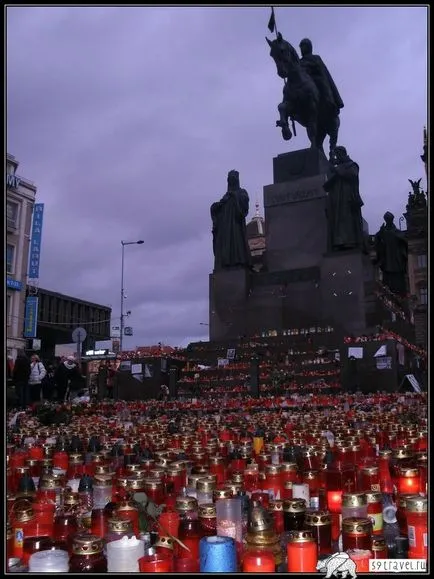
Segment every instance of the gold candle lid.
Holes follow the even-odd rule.
[[[393,458],[397,459],[398,460],[404,459],[412,457],[413,453],[410,449],[401,447],[402,448],[394,449],[393,452]]]
[[[418,477],[419,475],[419,469],[417,468],[400,468],[399,471],[399,476],[402,477],[407,478],[411,478]]]
[[[32,505],[29,500],[25,499],[17,499],[14,505],[14,515],[17,522],[27,522],[33,520],[36,516],[34,511]]]
[[[296,472],[298,471],[298,467],[297,463],[289,462],[284,462],[280,464],[282,472]]]
[[[244,482],[244,473],[240,471],[234,471],[232,474],[232,478],[231,482],[236,483],[240,483],[240,484]]]
[[[219,499],[224,499],[231,498],[235,495],[231,489],[224,488],[224,489],[219,488],[221,489],[217,489],[213,490],[213,501],[215,501]]]
[[[30,470],[30,467],[28,466],[16,466],[15,469],[16,473],[23,475],[25,474],[29,474]]]
[[[275,475],[276,475],[280,474],[281,470],[281,468],[280,464],[278,465],[270,464],[266,464],[265,467],[266,474]]]
[[[195,489],[197,488],[197,483],[200,479],[204,478],[204,476],[200,474],[189,474],[187,478],[187,486],[192,488]]]
[[[70,491],[64,495],[64,500],[63,498],[64,505],[73,506],[77,505],[81,502],[80,501],[79,493]]]
[[[188,511],[194,510],[197,511],[198,509],[198,503],[196,498],[189,496],[179,496],[177,497],[176,498],[176,509],[183,512]]]
[[[197,484],[196,488],[198,492],[211,492],[216,488],[216,484],[215,481],[207,479],[208,478],[200,478],[197,482]]]
[[[100,453],[93,453],[95,454],[91,454],[91,459],[92,463],[100,463],[104,461],[104,456]]]
[[[94,484],[98,486],[112,486],[113,482],[112,477],[110,474],[106,474],[100,473],[102,474],[95,474],[93,478],[94,480]]]
[[[42,475],[39,481],[39,488],[42,490],[48,490],[55,489],[61,486],[61,480],[53,475],[54,474],[47,474],[49,473]]]
[[[127,519],[112,518],[108,520],[108,530],[119,534],[129,532],[133,530],[133,526],[132,521]]]
[[[201,475],[209,474],[209,468],[203,465],[197,465],[192,468],[192,474],[203,474]]]
[[[369,504],[382,502],[382,493],[380,492],[374,491],[376,492],[368,492],[364,493],[366,494],[367,503]]]
[[[367,498],[365,493],[359,492],[353,493],[343,493],[342,498],[342,507],[359,507],[367,505]]]
[[[104,543],[102,538],[98,536],[94,535],[77,535],[73,538],[72,547],[72,553],[79,555],[88,555],[97,554],[102,552]]]
[[[161,468],[154,468],[150,470],[149,473],[153,478],[161,479],[164,477],[165,473],[165,469]]]
[[[154,466],[155,462],[155,460],[153,459],[143,459],[141,462],[141,467],[147,468],[149,469]]]
[[[290,543],[303,543],[316,541],[312,535],[312,531],[304,529],[300,530],[294,530],[289,532],[288,541]]]
[[[383,449],[379,451],[379,457],[384,458],[390,458],[392,455],[392,450],[390,449]]]
[[[305,470],[303,474],[303,479],[306,480],[313,480],[317,478],[319,474],[320,473],[316,470]]]
[[[410,497],[406,500],[406,511],[412,513],[427,513],[428,501],[427,497],[416,496]]]
[[[293,489],[293,481],[291,481],[286,480],[283,484],[284,489],[287,490]]]
[[[296,498],[294,499],[287,499],[283,500],[283,508],[284,512],[292,513],[296,513],[305,512],[306,510],[306,502],[304,499]]]
[[[240,491],[243,489],[243,485],[242,485],[238,483],[227,483],[224,485],[229,491],[230,489],[235,497],[238,493]]]
[[[224,464],[224,459],[222,456],[218,455],[214,455],[209,458],[209,461],[211,465],[219,465]]]
[[[72,453],[70,454],[69,455],[69,465],[78,464],[83,464],[84,462],[84,458],[83,454],[79,453]]]
[[[305,524],[309,526],[322,526],[331,524],[331,514],[327,511],[323,511],[317,510],[319,511],[307,511],[305,518]]]
[[[157,467],[166,468],[170,463],[171,462],[169,458],[167,457],[161,457],[158,461],[155,466]]]
[[[172,538],[167,536],[159,536],[159,537],[154,545],[156,547],[158,547],[168,549],[173,551],[174,547],[174,542]]]
[[[26,463],[29,468],[30,468],[39,464],[39,459],[35,459],[29,458],[30,459],[26,459]]]
[[[213,503],[207,503],[199,505],[199,517],[202,518],[216,518],[216,505]]]
[[[161,480],[157,478],[146,478],[141,480],[140,481],[142,485],[144,481],[144,483],[145,489],[156,490],[160,488],[162,488],[163,484]]]
[[[170,464],[166,471],[167,476],[174,477],[182,475],[183,471],[182,467],[176,466],[175,467],[173,463],[171,464]]]
[[[248,529],[250,533],[255,533],[267,531],[272,531],[274,535],[273,526],[274,528],[274,521],[272,515],[266,510],[260,507],[254,507],[250,512],[250,516],[248,524]]]
[[[365,466],[360,469],[363,474],[372,475],[376,475],[379,471],[379,470],[378,466],[374,465],[370,466]]]
[[[128,500],[124,500],[116,504],[116,512],[123,511],[136,511],[138,510],[134,503],[132,501]]]
[[[404,494],[398,495],[397,500],[397,506],[405,509],[407,505],[407,500],[411,498],[416,498],[416,499],[420,498],[420,495],[409,493],[408,494]]]
[[[117,486],[118,486],[122,488],[126,488],[128,485],[128,476],[118,476],[117,481]]]
[[[127,472],[137,472],[143,470],[143,465],[138,463],[131,463],[125,467]]]
[[[377,536],[373,535],[371,539],[372,539],[372,551],[382,551],[386,549],[386,541],[384,537],[382,536]]]
[[[353,534],[364,534],[372,532],[372,523],[370,519],[366,518],[353,517],[349,517],[342,520],[342,531]]]
[[[138,490],[142,489],[146,486],[145,479],[146,478],[142,477],[131,476],[127,478],[127,486],[126,488],[134,490]],[[158,486],[156,487],[152,486],[151,482],[150,485],[146,487],[146,488],[154,490],[158,488]],[[161,485],[161,481],[158,481],[160,485]]]
[[[275,500],[270,500],[268,509],[270,512],[274,512],[283,511],[283,500],[277,499],[273,499]]]

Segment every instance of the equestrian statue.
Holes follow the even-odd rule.
[[[265,37],[270,47],[270,55],[275,62],[278,76],[284,79],[283,100],[278,106],[280,118],[275,124],[281,128],[283,140],[290,140],[293,136],[288,122],[291,120],[293,131],[296,136],[295,121],[306,128],[307,133],[311,146],[323,151],[323,144],[327,134],[329,138],[330,158],[337,144],[340,121],[339,113],[344,104],[333,80],[328,70],[320,56],[312,54],[312,42],[308,39],[303,39],[300,43],[301,59],[291,44],[283,38],[281,34],[277,32],[277,39],[271,40]]]

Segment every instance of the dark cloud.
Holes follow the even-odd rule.
[[[145,245],[126,247],[126,285],[134,337],[126,340],[126,346],[161,341],[175,345],[206,336],[208,297],[208,275],[212,268],[209,205],[225,192],[227,170],[239,169],[243,186],[250,192],[252,213],[256,199],[262,204],[262,187],[272,182],[272,157],[288,149],[274,125],[282,88],[265,42],[269,8],[78,8],[12,8],[7,9],[7,109],[8,150],[21,161],[20,174],[38,184],[38,200],[46,205],[42,246],[41,286],[112,306],[114,318],[119,314],[121,240],[144,239]],[[418,7],[392,8],[303,8],[276,8],[277,26],[296,47],[302,37],[310,37],[335,79],[345,103],[340,139],[360,166],[364,214],[373,233],[379,226],[386,208],[398,217],[404,212],[409,178],[424,176],[420,158],[423,126],[427,118],[427,8]],[[303,129],[289,149],[308,145]]]

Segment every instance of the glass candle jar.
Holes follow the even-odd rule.
[[[379,535],[372,537],[372,547],[371,545],[372,557],[374,559],[388,559],[388,554],[387,545],[384,536]]]
[[[416,494],[421,492],[420,483],[420,474],[418,468],[400,468],[398,472],[398,494]]]
[[[383,517],[383,507],[382,494],[379,492],[366,492],[367,506],[367,517],[371,520],[372,524],[372,529],[373,535],[382,535],[383,531],[384,522]]]
[[[93,490],[93,509],[103,509],[112,499],[112,485],[113,487],[112,479],[110,475],[95,475],[94,479]]]
[[[115,513],[117,518],[125,519],[131,521],[133,526],[133,530],[136,535],[138,535],[140,531],[139,524],[139,512],[137,507],[134,501],[128,500],[123,500],[116,504]]]
[[[346,551],[350,549],[355,549],[370,550],[371,546],[372,522],[366,518],[361,518],[351,517],[351,518],[342,518],[342,540],[343,550]]]
[[[291,533],[287,544],[287,573],[315,573],[318,560],[317,544],[310,531],[306,530],[299,530]]]
[[[312,531],[312,536],[316,539],[319,555],[328,555],[332,553],[332,527],[331,514],[326,511],[307,511],[305,518],[305,527]]]
[[[283,490],[283,483],[281,475],[281,469],[280,465],[276,464],[265,465],[265,475],[266,473],[265,483],[263,483],[262,488],[269,491],[273,498],[280,498]]]
[[[253,492],[251,496],[251,501],[252,503],[256,503],[264,508],[264,509],[268,509],[269,505],[270,498],[268,493],[260,492]]]
[[[358,493],[343,493],[342,498],[342,519],[353,517],[362,518],[367,518],[367,498],[365,493]]]
[[[103,538],[95,536],[82,534],[84,535],[76,535],[73,540],[72,547],[72,553],[70,559],[70,573],[107,573],[107,561],[103,551]]]
[[[272,514],[274,523],[274,527],[276,534],[281,535],[284,531],[284,523],[283,504],[283,500],[276,499],[270,501],[269,506],[269,510]]]
[[[281,465],[281,476],[283,483],[290,481],[294,483],[300,482],[299,480],[298,467],[297,463],[293,462],[283,462]]]
[[[104,537],[104,546],[113,541],[117,541],[121,539],[125,536],[129,538],[135,536],[133,529],[132,521],[127,519],[109,518],[107,521],[107,531]]]
[[[380,488],[379,467],[374,465],[370,466],[365,466],[360,469],[360,475],[359,479],[360,483],[360,491],[365,492],[379,492]]]
[[[26,500],[27,501],[16,502],[13,517],[11,517],[11,522],[13,537],[13,557],[21,559],[23,556],[23,543],[25,537],[33,536],[37,536],[36,520],[36,516],[30,502]]]
[[[235,498],[219,500],[216,503],[217,531],[217,535],[222,536],[232,537],[236,542],[241,543],[242,539],[243,518],[242,515],[242,502],[240,498],[234,497]]]
[[[226,478],[224,458],[220,456],[210,456],[210,473],[215,474],[217,478],[217,484],[219,485],[224,483]]]
[[[181,521],[184,519],[189,520],[198,520],[198,506],[197,499],[191,496],[177,496],[176,499],[175,507],[180,516]]]
[[[197,481],[197,497],[198,505],[204,504],[212,502],[213,494],[214,489],[215,491],[216,486],[215,482],[205,478],[202,478]]]
[[[201,527],[198,520],[190,520],[183,517],[180,522],[178,538],[188,549],[184,549],[181,545],[177,544],[177,556],[180,558],[188,558],[198,560],[199,558],[199,545],[202,534]]]
[[[259,472],[257,468],[248,467],[248,468],[244,470],[244,487],[247,492],[252,492],[258,489],[259,485]]]
[[[217,522],[216,505],[213,503],[207,503],[199,505],[199,520],[201,531],[201,536],[212,536],[217,535]]]
[[[283,501],[284,523],[284,531],[290,531],[302,529],[304,525],[306,509],[306,502],[302,499],[289,499]]]
[[[283,500],[288,499],[292,499],[293,497],[293,484],[295,484],[291,481],[287,480],[288,481],[284,481],[283,486],[282,496],[281,497]]]
[[[408,539],[409,543],[409,558],[416,558],[427,559],[428,553],[428,541],[427,516],[428,498],[419,496],[408,498],[406,502]]]
[[[357,573],[369,573],[369,560],[373,558],[372,552],[368,549],[369,550],[355,549],[351,549],[347,551],[350,558],[356,565]]]
[[[407,537],[407,519],[406,504],[408,499],[414,497],[419,499],[419,495],[407,494],[402,494],[397,497],[396,502],[396,518],[399,526],[400,534]]]
[[[243,556],[242,565],[242,569],[243,573],[275,573],[275,560],[273,552],[269,550],[258,550],[260,549],[253,550],[253,549],[245,552]]]
[[[164,491],[163,482],[156,478],[148,478],[144,480],[145,488],[145,492],[151,501],[152,501],[157,505],[164,504]]]
[[[177,468],[171,467],[166,470],[166,493],[173,493],[178,494],[181,492],[184,485],[185,476],[184,472],[182,468]]]

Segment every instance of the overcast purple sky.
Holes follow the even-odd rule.
[[[99,7],[13,8],[7,10],[8,151],[20,161],[19,174],[38,185],[37,201],[45,203],[40,286],[113,307],[113,323],[119,323],[121,240],[146,240],[144,245],[125,248],[126,309],[133,313],[127,324],[134,327],[134,337],[125,339],[124,348],[159,342],[178,346],[196,339],[207,339],[208,305],[208,276],[213,266],[209,206],[225,193],[227,172],[234,167],[240,172],[241,184],[249,191],[252,216],[258,199],[263,214],[263,186],[272,183],[272,158],[277,154],[308,146],[305,130],[299,127],[297,138],[286,144],[275,124],[282,88],[265,39],[270,11],[268,7],[232,8]],[[276,8],[277,27],[296,48],[306,35],[327,65],[344,100],[339,141],[360,166],[360,192],[365,203],[364,216],[375,234],[387,209],[394,212],[396,225],[405,208],[410,179],[426,178],[421,160],[423,127],[427,120],[427,9],[422,7],[384,8],[341,7],[337,8]]]

